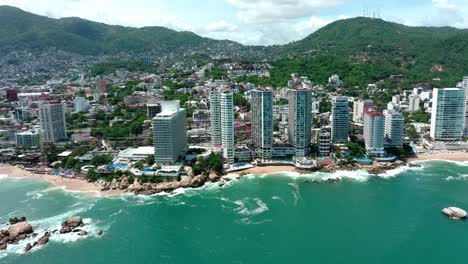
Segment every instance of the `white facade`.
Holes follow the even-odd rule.
[[[384,110],[385,122],[385,139],[388,146],[398,147],[403,145],[404,135],[404,118],[402,114],[396,111],[390,110]]]
[[[463,133],[464,114],[465,94],[463,89],[455,88],[438,88],[434,89],[430,136],[436,141],[457,141],[461,140]]]
[[[66,123],[66,119],[67,105],[64,103],[59,103],[55,104],[44,104],[40,105],[39,110],[39,114],[41,126],[42,140],[44,142],[52,143],[68,139]]]
[[[153,130],[155,162],[158,164],[173,164],[178,161],[180,157],[184,155],[187,147],[187,135],[186,114],[186,110],[180,107],[180,101],[170,101],[168,102],[162,102],[161,105],[162,112],[156,115],[153,119]]]
[[[220,93],[217,91],[212,91],[210,95],[210,120],[211,136],[211,140],[212,144],[216,146],[220,146],[222,144],[221,125],[221,110]]]
[[[289,114],[289,127],[288,131],[289,137],[289,143],[294,146],[296,158],[301,158],[307,156],[310,150],[311,138],[311,124],[312,122],[311,113],[312,93],[310,89],[304,88],[298,89],[290,89],[288,92],[289,108],[288,106]]]
[[[357,100],[359,101],[355,101],[353,107],[353,122],[359,124],[363,124],[364,112],[365,108],[373,105],[373,101],[371,100]]]
[[[364,137],[366,148],[368,154],[373,155],[382,156],[384,153],[384,137],[385,125],[384,118],[383,114],[377,111],[376,108],[371,107],[366,109],[364,116]]]
[[[252,144],[255,151],[256,157],[262,158],[267,160],[272,158],[273,136],[273,92],[270,90],[252,90],[251,93],[252,125]]]
[[[233,93],[229,91],[222,91],[220,95],[221,111],[221,129],[223,152],[223,156],[229,164],[233,164],[235,161],[235,152],[234,129],[234,122],[233,99]]]
[[[468,76],[465,76],[463,79],[462,85],[465,95],[465,101],[464,108],[465,106],[464,113],[464,136],[467,137],[468,137]]]
[[[334,96],[332,99],[332,108],[331,123],[332,139],[333,143],[338,144],[343,144],[348,142],[349,130],[349,120],[350,122],[349,114],[348,97],[342,96]]]
[[[83,97],[76,97],[73,102],[74,108],[74,112],[77,113],[81,113],[88,112],[90,105],[88,101]]]
[[[409,105],[408,111],[413,112],[420,110],[420,99],[419,95],[418,95],[413,94],[408,97]]]

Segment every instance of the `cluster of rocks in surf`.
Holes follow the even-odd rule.
[[[127,178],[123,178],[120,180],[115,180],[115,179],[111,182],[106,184],[102,189],[102,191],[117,190],[125,190],[134,194],[149,195],[166,192],[168,193],[180,188],[198,188],[204,185],[209,182],[217,182],[223,179],[225,182],[230,180],[221,176],[212,173],[208,175],[192,176],[183,176],[180,181],[169,182],[155,183],[141,183],[137,180],[132,184],[130,184]]]
[[[46,230],[40,238],[39,234],[34,232],[33,226],[27,222],[26,217],[19,217],[10,218],[8,223],[9,227],[5,230],[0,230],[0,251],[7,249],[8,245],[14,244],[18,244],[22,241],[29,238],[34,238],[39,237],[39,238],[32,243],[28,243],[25,247],[25,252],[28,252],[35,247],[42,246],[46,245],[54,234],[61,233],[59,234],[76,233],[80,236],[85,236],[89,234],[86,231],[79,228],[86,226],[78,215],[69,219],[63,222],[60,230],[56,230],[52,231]],[[102,235],[103,231],[99,231],[98,235]]]
[[[351,163],[339,165],[332,165],[321,167],[319,171],[327,173],[333,173],[339,171],[365,170],[370,174],[377,175],[382,174],[386,172],[400,167],[406,164],[405,162],[399,160],[394,162],[383,162],[375,163],[371,165],[360,165],[355,163]]]
[[[137,180],[130,184],[128,177],[124,177],[120,179],[115,179],[108,183],[104,183],[101,191],[122,190],[129,193],[133,193],[137,195],[152,195],[165,192],[169,193],[180,188],[198,188],[209,182],[220,182],[221,186],[231,179],[211,172],[209,175],[192,176],[183,176],[180,181],[156,183],[142,183]],[[375,163],[372,165],[362,165],[355,163],[348,163],[324,166],[319,167],[309,170],[296,170],[298,173],[307,174],[318,171],[326,173],[333,173],[341,171],[366,170],[369,174],[378,175],[405,165],[404,161],[399,160],[395,162]],[[341,181],[339,178],[326,179],[318,182],[329,183],[337,183]],[[417,165],[411,163],[407,166],[413,167]],[[237,176],[242,177],[247,174],[242,173]]]

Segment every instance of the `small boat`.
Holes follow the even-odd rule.
[[[447,207],[449,208],[444,208],[442,211],[443,214],[452,219],[459,220],[468,218],[467,217],[467,212],[464,210],[460,208],[454,207]]]

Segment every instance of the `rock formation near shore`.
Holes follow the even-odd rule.
[[[33,232],[33,227],[28,222],[24,221],[18,222],[14,221],[10,221],[16,224],[11,225],[7,230],[1,230],[0,233],[0,250],[5,250],[9,244],[16,244],[25,239],[29,237],[30,237]],[[24,220],[26,220],[25,217]]]
[[[34,232],[32,225],[27,222],[25,217],[19,218],[15,217],[9,219],[10,226],[5,230],[0,230],[0,251],[7,249],[8,245],[13,244],[18,244],[19,242],[28,238],[34,238],[38,236],[38,234]],[[79,228],[85,226],[80,216],[76,216],[66,220],[62,223],[62,227],[59,233],[62,234],[72,233],[76,233],[80,236],[84,236],[88,235],[88,232]],[[34,247],[46,245],[54,232],[46,231],[39,239],[32,243],[28,243],[24,248],[25,252],[28,252],[34,248]],[[99,235],[101,235],[104,233],[100,230]]]

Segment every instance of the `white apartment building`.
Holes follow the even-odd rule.
[[[268,160],[272,158],[273,138],[273,94],[272,90],[268,89],[261,90],[255,90],[251,91],[252,126],[252,144],[255,152],[255,156],[264,159]]]
[[[420,110],[420,99],[419,95],[415,94],[411,94],[408,98],[408,100],[409,106],[408,111],[413,112]]]
[[[353,122],[357,124],[363,124],[364,112],[365,108],[368,107],[373,106],[373,101],[371,100],[357,100],[359,101],[355,101],[353,105]]]
[[[311,124],[312,120],[311,116],[312,94],[311,90],[307,88],[299,88],[297,89],[290,89],[288,92],[289,108],[288,106],[289,114],[289,125],[288,134],[289,142],[295,149],[295,154],[296,158],[306,157],[310,153],[311,135]]]
[[[153,130],[154,146],[155,162],[158,164],[162,164],[167,165],[176,163],[185,152],[187,147],[187,135],[186,114],[186,110],[180,107],[180,101],[166,101],[161,103],[161,109],[162,111],[153,118]]]
[[[230,90],[225,90],[220,93],[221,115],[221,131],[223,151],[223,156],[226,160],[228,164],[233,164],[235,161],[235,150],[234,127],[234,112],[233,94]]]
[[[373,107],[369,107],[365,109],[364,120],[364,138],[367,151],[369,155],[383,156],[385,152],[384,151],[384,136],[385,126],[384,117],[382,113],[377,111],[377,108]]]
[[[67,107],[66,103],[51,103],[49,104],[43,104],[39,106],[39,115],[41,127],[42,141],[48,143],[52,143],[68,139],[66,123],[66,117]]]
[[[76,97],[73,102],[74,108],[74,113],[84,113],[89,111],[90,105],[88,101],[83,97]]]
[[[385,142],[387,146],[398,147],[403,145],[404,135],[404,118],[402,114],[396,111],[392,110],[386,110],[383,112],[385,119]]]

